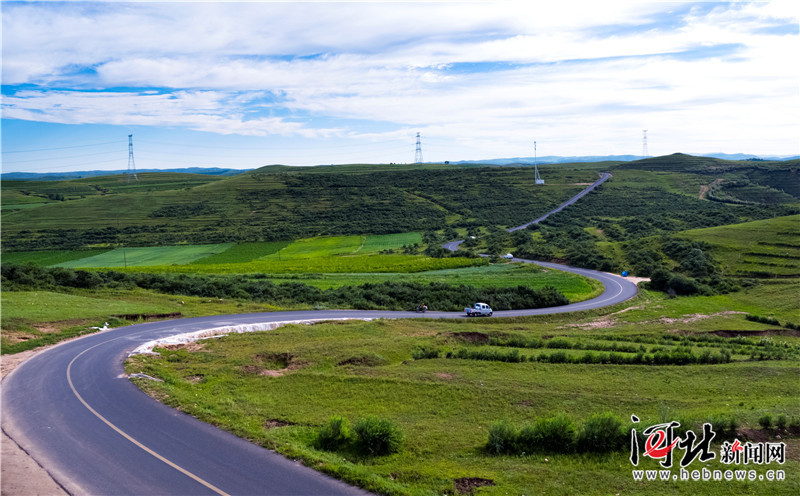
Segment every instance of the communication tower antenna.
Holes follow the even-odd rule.
[[[645,158],[649,156],[647,144],[647,131],[649,130],[643,130],[643,136],[642,153],[642,157]]]
[[[541,185],[545,184],[544,180],[542,179],[541,178],[539,174],[537,160],[536,142],[534,139],[534,157],[535,179],[535,184],[537,185]]]
[[[134,157],[133,149],[132,134],[128,135],[129,139],[129,153],[128,162],[127,177],[127,181],[130,182],[132,176],[138,183],[138,178],[136,174],[135,164]]]
[[[421,146],[421,137],[419,132],[417,132],[416,135],[416,142],[415,159],[415,163],[421,163],[423,162],[423,158]]]

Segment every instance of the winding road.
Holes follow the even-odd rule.
[[[145,342],[177,334],[224,326],[300,320],[400,318],[420,318],[420,314],[410,312],[334,310],[263,313],[196,318],[141,324],[110,330],[58,345],[32,357],[5,378],[2,390],[2,428],[71,494],[118,495],[170,494],[183,495],[227,494],[312,495],[353,495],[366,493],[159,403],[140,391],[125,375],[122,364],[129,352]],[[528,261],[549,268],[567,271],[600,280],[605,288],[603,294],[591,300],[559,307],[495,312],[495,317],[535,315],[568,312],[604,307],[627,300],[636,294],[636,285],[620,277],[600,272],[548,263]],[[462,313],[428,312],[424,318],[465,318]]]

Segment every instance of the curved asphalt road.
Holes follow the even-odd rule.
[[[53,475],[54,479],[72,494],[115,495],[173,494],[180,495],[232,494],[309,495],[345,495],[366,493],[204,423],[155,401],[135,387],[124,375],[122,363],[129,352],[144,342],[175,334],[222,326],[305,319],[349,318],[415,318],[423,315],[410,312],[342,311],[267,312],[266,313],[196,318],[135,325],[112,330],[65,343],[38,354],[21,365],[4,380],[2,394],[3,430]],[[601,296],[584,302],[551,308],[494,312],[497,317],[559,313],[603,307],[629,299],[636,294],[636,286],[623,278],[599,272],[534,261],[543,266],[576,273],[602,281],[606,290]],[[465,318],[461,313],[427,312],[426,318]]]

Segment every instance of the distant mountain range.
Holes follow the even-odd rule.
[[[48,173],[13,172],[0,174],[0,178],[4,180],[32,180],[55,181],[125,174],[127,170],[108,171],[103,169],[93,171],[83,171]],[[644,157],[633,155],[607,155],[605,156],[544,156],[536,158],[537,163],[547,164],[590,162],[621,161],[625,162],[639,160]],[[163,172],[231,176],[245,172],[252,169],[208,168],[192,167],[194,168],[166,169],[139,169],[136,173],[155,172]],[[800,159],[800,156],[758,156],[750,154],[734,154],[713,153],[709,154],[699,154],[695,156],[709,157],[727,160],[759,160],[784,161]],[[515,157],[478,160],[451,161],[452,164],[482,164],[499,165],[530,164],[534,163],[534,157]]]
[[[70,180],[84,178],[126,174],[127,170],[96,170],[92,171],[78,171],[47,173],[40,173],[18,172],[2,173],[0,176],[3,180],[36,180],[53,181]],[[169,169],[137,169],[136,173],[157,172],[185,173],[192,174],[198,174],[222,176],[231,176],[247,171],[243,169],[217,168],[206,168],[195,167],[191,168]]]
[[[537,163],[544,164],[587,162],[622,161],[631,161],[643,159],[645,157],[634,155],[607,155],[605,156],[542,156],[536,158]],[[727,160],[757,160],[786,161],[800,158],[800,156],[790,156],[786,157],[770,156],[760,156],[749,154],[738,154],[710,153],[708,154],[698,154],[694,156],[710,157]],[[452,164],[478,164],[482,163],[496,165],[527,164],[532,164],[534,161],[534,157],[515,157],[513,158],[502,158],[481,160],[459,161],[453,161]]]

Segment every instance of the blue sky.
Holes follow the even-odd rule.
[[[54,172],[127,168],[127,134],[133,134],[137,168],[222,167],[251,168],[269,164],[401,163],[414,161],[415,134],[421,132],[425,161],[463,160],[532,155],[535,138],[539,155],[574,155],[641,154],[643,130],[647,128],[649,155],[722,152],[788,156],[800,154],[800,68],[792,60],[800,51],[799,2],[564,2],[353,2],[2,2],[2,171]]]

